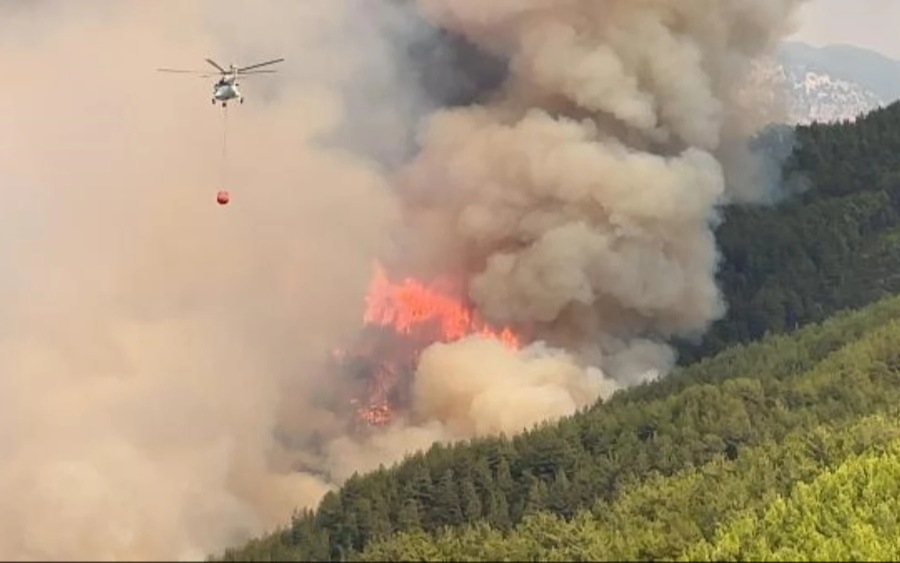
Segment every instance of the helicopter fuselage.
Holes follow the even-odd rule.
[[[214,87],[212,103],[220,102],[224,105],[230,100],[237,99],[242,103],[243,97],[238,87],[237,78],[233,73],[225,76],[215,83]]]

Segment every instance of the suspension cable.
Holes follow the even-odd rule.
[[[223,108],[223,135],[221,168],[221,181],[219,190],[227,190],[226,184],[227,178],[227,173],[228,129],[228,108],[227,105]]]

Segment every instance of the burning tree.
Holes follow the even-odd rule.
[[[459,289],[454,290],[448,280],[437,280],[427,283],[409,277],[396,281],[391,279],[383,267],[377,265],[367,294],[365,312],[363,318],[364,325],[356,342],[348,349],[336,351],[335,356],[339,369],[362,384],[357,396],[351,399],[357,422],[370,426],[379,426],[391,423],[397,410],[408,405],[412,379],[421,351],[434,342],[450,342],[475,334],[497,339],[509,347],[517,348],[521,345],[515,333],[508,326],[497,330],[481,319]]]

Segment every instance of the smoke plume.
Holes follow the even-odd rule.
[[[714,279],[717,258],[713,231],[717,209],[727,202],[764,200],[772,191],[771,165],[748,151],[747,141],[774,113],[745,96],[746,70],[786,33],[799,1],[431,0],[414,2],[184,0],[141,11],[136,0],[23,3],[0,7],[0,60],[7,78],[0,95],[0,165],[4,171],[0,295],[0,557],[7,559],[195,559],[285,522],[296,507],[309,506],[351,473],[375,467],[436,441],[519,429],[575,411],[621,387],[664,374],[674,359],[666,339],[701,332],[725,310]],[[327,399],[339,386],[323,376],[324,359],[359,328],[364,294],[376,257],[396,272],[461,276],[480,315],[533,336],[531,345],[514,352],[479,336],[431,346],[421,355],[407,418],[365,438],[354,437]],[[203,58],[245,64],[285,55],[281,75],[244,81],[245,104],[227,110],[227,159],[223,154],[224,112],[209,104],[210,80],[153,73],[160,66],[204,69]],[[232,191],[232,205],[219,209],[212,197],[222,187]]]
[[[665,341],[700,334],[726,310],[714,278],[718,259],[713,230],[722,204],[770,200],[779,180],[765,154],[752,152],[748,141],[784,109],[753,94],[753,68],[789,32],[800,1],[525,1],[484,3],[473,0],[421,0],[418,5],[436,25],[452,30],[508,61],[509,76],[488,102],[439,111],[430,118],[421,136],[421,150],[399,176],[411,234],[405,254],[415,256],[410,268],[425,272],[453,265],[467,271],[471,299],[488,320],[517,326],[571,352],[581,364],[598,366],[612,379],[625,385],[664,372],[674,358]]]

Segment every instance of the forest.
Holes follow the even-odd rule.
[[[723,257],[718,277],[729,308],[727,315],[713,326],[700,344],[681,344],[680,359],[685,364],[716,352],[732,344],[756,339],[768,332],[784,332],[813,321],[821,321],[840,309],[859,307],[900,290],[900,168],[900,106],[894,104],[867,114],[854,122],[795,127],[795,149],[785,165],[784,177],[800,177],[808,189],[774,206],[732,206],[726,209],[716,237]]]
[[[559,561],[648,560],[884,560],[900,558],[900,416],[900,192],[900,104],[893,104],[853,122],[797,127],[797,146],[784,169],[805,178],[809,189],[773,206],[728,208],[717,235],[723,258],[719,276],[730,310],[698,343],[680,343],[681,365],[666,378],[622,391],[582,412],[511,437],[496,436],[452,444],[436,444],[392,467],[352,477],[339,490],[326,495],[316,509],[298,512],[283,528],[212,557],[224,561],[310,560]]]

